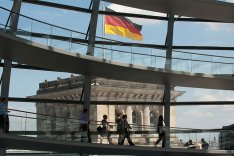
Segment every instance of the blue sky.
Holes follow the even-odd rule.
[[[207,23],[181,22],[175,22],[174,39],[174,45],[208,45],[212,46],[216,45],[221,46],[233,46],[234,42],[234,24]],[[234,105],[230,105],[228,106],[176,106],[176,127],[203,128],[219,128],[224,125],[234,124],[234,116],[232,115],[234,111]],[[24,4],[21,9],[21,13],[28,16],[50,23],[77,31],[86,32],[90,16],[88,14],[71,11],[56,9],[51,10],[51,8],[32,5],[28,4]],[[70,76],[70,73],[46,72],[39,71],[17,70],[13,69],[10,90],[10,96],[17,97],[24,97],[32,95],[35,95],[40,83],[46,79],[49,80],[54,80],[58,77],[65,78]],[[176,87],[176,90],[185,91],[184,95],[178,98],[178,101],[234,101],[234,91],[211,90],[207,89],[197,89],[181,87]],[[167,25],[165,21],[131,18],[135,22],[143,25],[142,33],[144,37],[143,41],[138,41],[141,43],[164,44],[166,35]],[[134,13],[154,15],[165,15],[158,13],[123,7],[113,4],[105,3],[100,6],[106,5],[117,11],[125,11]],[[68,1],[60,0],[59,2],[77,6],[86,7],[86,8],[90,5],[87,0]],[[202,53],[218,55],[230,56],[234,57],[233,51],[202,51]],[[35,107],[32,107],[32,104],[19,103],[10,105],[15,108],[35,111]],[[102,16],[99,16],[97,36],[102,36]],[[12,0],[0,0],[0,5],[9,8],[11,7]],[[111,35],[105,35],[105,37],[118,40],[132,42],[131,40]],[[31,25],[30,20],[20,26],[24,28]],[[144,53],[150,53],[152,49],[145,49]],[[33,28],[34,29],[41,27],[34,23]],[[132,48],[138,52],[143,50],[139,48]],[[124,48],[126,49],[130,52],[131,48]],[[163,53],[161,50],[159,53]],[[195,51],[199,53],[201,51]]]

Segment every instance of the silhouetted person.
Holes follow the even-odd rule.
[[[121,113],[119,113],[118,112],[116,121],[117,125],[117,134],[119,135],[118,138],[118,145],[121,145],[121,143],[123,136],[124,132],[123,121],[121,117]]]
[[[155,146],[157,146],[157,145],[161,140],[162,142],[162,147],[165,147],[166,141],[166,134],[164,128],[165,124],[164,123],[163,117],[161,114],[158,119],[157,130],[159,139],[158,137],[158,139],[155,143]]]
[[[84,108],[82,114],[81,114],[80,129],[81,132],[87,132],[87,134],[88,142],[91,143],[91,139],[89,127],[89,118],[88,109],[86,108]],[[81,142],[83,142],[85,137],[82,133],[81,140]]]
[[[123,122],[124,132],[121,143],[122,146],[124,144],[125,138],[127,138],[129,145],[134,146],[134,144],[131,139],[130,136],[130,129],[132,129],[128,122],[127,121],[127,115],[123,115],[122,118]]]
[[[190,149],[195,149],[196,147],[193,143],[191,139],[186,143],[185,142],[184,146]]]
[[[208,149],[209,145],[204,139],[203,137],[201,140],[202,149]]]
[[[110,137],[111,136],[110,133],[109,128],[112,128],[112,126],[110,126],[108,121],[107,120],[107,115],[103,115],[102,126],[102,132],[101,136],[106,135],[107,135],[107,139],[110,145],[111,143],[112,145],[112,141]]]
[[[0,101],[0,131],[2,132],[9,133],[9,118],[7,108],[7,98],[1,98]]]

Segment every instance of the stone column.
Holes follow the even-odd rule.
[[[144,120],[143,118],[143,125],[145,125],[144,131],[145,130],[149,130],[149,127],[147,126],[150,126],[150,111],[149,106],[146,106],[144,109],[143,116]]]
[[[175,127],[176,123],[176,107],[175,106],[171,106],[170,112],[171,110],[170,115],[170,119],[171,123],[170,121],[170,127]]]
[[[130,106],[129,105],[126,109],[127,120],[129,124],[132,124],[132,107]]]
[[[163,113],[160,114],[159,110],[158,108],[156,112],[155,110],[155,125],[157,125],[159,115],[161,115],[162,114],[163,116]]]
[[[114,122],[111,124],[115,123],[115,106],[111,105],[109,105],[108,110],[109,108],[108,115],[109,119],[108,117],[109,122]]]
[[[150,110],[149,106],[147,106],[144,108],[143,115],[143,125],[145,126],[144,129],[141,129],[147,131],[149,130],[150,122]],[[142,137],[144,137],[147,144],[148,143],[150,142],[149,135],[149,134],[143,134]]]

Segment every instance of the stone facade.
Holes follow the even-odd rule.
[[[133,102],[158,102],[162,101],[164,90],[164,86],[160,85],[130,82],[121,81],[117,80],[112,80],[101,78],[92,78],[91,101],[119,101],[119,105],[104,105],[101,103],[97,105],[91,105],[90,110],[90,120],[94,122],[91,127],[91,130],[95,131],[97,126],[95,121],[101,121],[104,114],[108,115],[108,121],[115,123],[116,113],[119,112],[128,116],[128,122],[134,125],[139,130],[147,130],[151,124],[151,126],[156,125],[157,119],[160,114],[163,114],[163,107],[158,105],[127,105],[121,104],[121,101],[126,102],[126,101]],[[70,118],[79,118],[83,108],[81,104],[63,104],[41,103],[36,103],[37,113],[41,114],[45,114],[59,117],[48,117],[47,122],[38,120],[37,127],[39,131],[46,131],[61,130],[65,129],[70,131],[74,131],[78,130],[79,124],[71,124],[73,119],[68,119],[72,121],[58,123],[57,121],[62,120],[59,116]],[[82,92],[83,86],[84,77],[80,76],[73,76],[73,74],[70,78],[62,79],[58,78],[56,81],[44,82],[39,84],[39,90],[37,91],[37,95],[33,96],[35,98],[42,98],[68,100],[80,100]],[[172,89],[171,94],[171,101],[176,101],[177,97],[182,95],[183,93]],[[171,127],[175,126],[175,107],[171,107]],[[55,118],[56,123],[55,124],[51,118]],[[143,127],[140,125],[146,125]]]

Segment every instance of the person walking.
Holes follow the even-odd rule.
[[[103,119],[101,123],[102,123],[102,130],[101,137],[103,137],[103,135],[107,135],[107,139],[109,143],[109,144],[113,144],[111,138],[110,139],[111,134],[110,133],[109,128],[112,128],[111,124],[110,126],[109,123],[107,120],[108,116],[107,118],[107,115],[103,115]],[[102,140],[101,138],[101,142],[102,144]]]
[[[157,141],[155,142],[155,146],[157,146],[157,145],[161,140],[162,142],[162,147],[165,147],[166,142],[166,138],[165,129],[164,131],[165,124],[163,118],[163,117],[161,114],[158,119],[157,128],[158,135],[159,137]]]
[[[204,139],[203,137],[201,140],[201,143],[202,149],[208,149],[209,147],[209,145]]]
[[[121,145],[123,145],[125,140],[125,138],[127,138],[129,145],[134,146],[135,145],[132,141],[130,137],[130,129],[132,129],[128,122],[127,121],[127,115],[123,115],[122,118],[123,122],[124,132],[120,146]]]
[[[192,140],[190,139],[189,141],[184,144],[184,148],[185,147],[188,149],[196,149],[196,146],[194,145]]]
[[[81,133],[82,131],[81,138],[81,142],[83,142],[86,137],[88,138],[88,142],[91,143],[91,139],[89,125],[89,118],[88,109],[86,108],[84,108],[82,113],[81,114],[80,128],[79,129]],[[85,133],[88,135],[83,134]]]
[[[122,118],[121,117],[121,113],[118,113],[117,115],[116,124],[117,122],[117,127],[118,141],[118,145],[121,145],[122,138],[124,133],[123,122]]]
[[[0,132],[9,133],[9,120],[7,108],[7,98],[1,98],[0,101]]]

